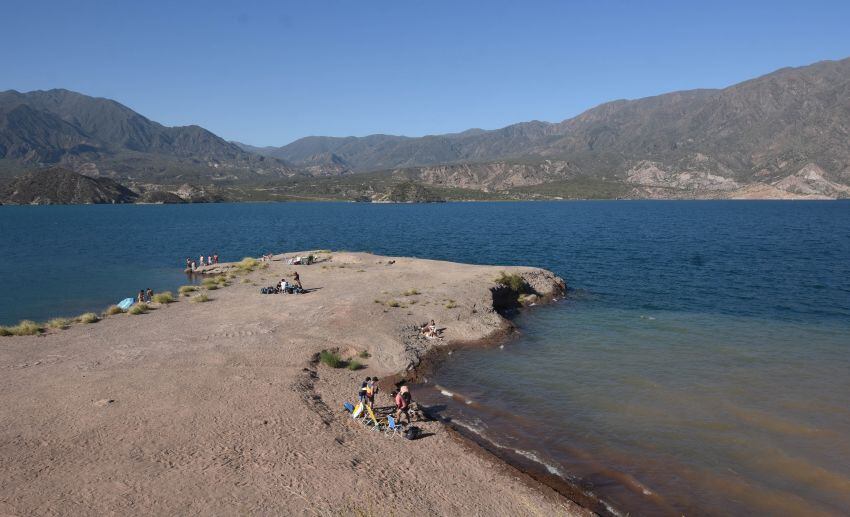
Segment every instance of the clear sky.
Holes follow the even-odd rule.
[[[165,125],[200,124],[225,138],[258,145],[281,145],[306,135],[358,136],[374,133],[417,135],[458,131],[473,127],[489,129],[531,119],[560,121],[600,103],[619,98],[636,98],[680,89],[726,86],[779,68],[850,56],[850,5],[849,1],[693,2],[684,0],[667,2],[612,0],[564,1],[313,0],[300,2],[130,1],[72,1],[4,0],[0,25],[0,88],[24,91],[62,87],[91,95],[112,98]]]

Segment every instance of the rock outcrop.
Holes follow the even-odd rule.
[[[31,172],[17,178],[8,186],[2,196],[4,204],[119,204],[135,202],[139,197],[137,193],[111,179],[105,178],[91,178],[59,167],[46,170]]]

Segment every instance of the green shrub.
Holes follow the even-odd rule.
[[[386,302],[386,305],[390,307],[394,307],[395,308],[400,307],[400,303],[398,301],[394,300],[390,300]]]
[[[207,287],[218,284],[218,282],[217,278],[211,277],[207,277],[209,278],[204,278],[202,281],[202,286]]]
[[[412,288],[408,290],[403,292],[403,296],[412,296],[422,294],[416,288]]]
[[[224,284],[227,283],[227,279],[226,277],[222,275],[223,276],[218,276],[214,278],[215,281],[220,284]]]
[[[508,274],[502,271],[499,276],[495,280],[496,283],[506,287],[515,292],[522,293],[526,291],[528,286],[524,279],[518,274]]]
[[[70,319],[64,318],[53,318],[47,322],[47,327],[54,329],[64,329],[68,327],[72,322]]]
[[[113,315],[120,314],[124,312],[125,311],[116,305],[113,305],[109,307],[105,310],[106,315]]]
[[[178,291],[180,295],[189,296],[190,293],[197,291],[197,287],[193,285],[184,285],[179,288]]]
[[[9,336],[13,335],[11,331],[8,327],[0,326],[0,336]]]
[[[216,290],[220,287],[216,284],[210,284],[212,285],[207,285],[206,288],[208,290]]]
[[[163,304],[167,304],[172,303],[175,301],[173,294],[169,291],[164,292],[153,295],[153,301],[157,303]]]
[[[81,315],[77,318],[78,321],[85,324],[89,324],[97,322],[101,319],[97,314],[92,312],[88,312]]]
[[[44,331],[44,328],[36,322],[29,320],[22,320],[18,325],[7,328],[10,334],[18,336],[37,335]]]
[[[320,353],[320,362],[332,368],[340,368],[346,365],[337,353],[325,350]]]
[[[382,301],[378,299],[374,299],[374,303],[379,304],[383,304],[383,301]]]
[[[359,361],[355,360],[351,360],[346,364],[346,368],[353,371],[359,370],[363,368],[363,366]]]
[[[445,308],[448,309],[452,309],[458,307],[458,305],[452,299],[445,304]]]
[[[356,354],[361,358],[368,358],[370,357],[370,353],[368,351],[364,350]]]
[[[139,315],[148,312],[149,308],[147,304],[143,303],[137,303],[132,306],[129,310],[129,314],[134,315]]]
[[[245,257],[238,263],[236,265],[237,268],[243,271],[252,271],[261,263],[257,259],[249,257]]]
[[[243,278],[241,281],[241,283],[246,283],[244,284],[251,283],[251,280],[247,278]]]
[[[207,295],[202,293],[202,294],[195,296],[190,299],[191,302],[200,303],[211,301],[211,299]]]

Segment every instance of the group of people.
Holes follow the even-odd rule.
[[[293,286],[297,287],[300,290],[304,290],[301,282],[299,273],[296,270],[293,274]],[[289,286],[288,281],[284,278],[282,278],[279,285],[282,291]]]
[[[279,283],[277,287],[279,292],[288,294],[299,293],[303,292],[303,287],[298,273],[297,271],[293,273],[293,282],[289,283],[286,278],[282,278]]]
[[[209,265],[218,264],[219,260],[218,253],[214,254],[205,256],[200,254],[197,263],[189,257],[186,258],[186,269],[193,270],[193,271],[199,267],[204,267],[202,266]]]
[[[411,417],[410,412],[412,401],[410,390],[406,384],[402,384],[397,391],[393,391],[390,395],[394,402],[395,406],[394,417],[397,423],[401,424],[402,417],[404,417],[407,424],[411,424]],[[359,402],[373,410],[376,396],[379,390],[379,379],[376,377],[367,377],[361,386],[358,392],[358,396]]]
[[[137,303],[151,303],[154,293],[151,288],[141,289],[137,296]]]

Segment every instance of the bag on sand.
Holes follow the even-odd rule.
[[[410,426],[404,433],[404,437],[409,440],[413,440],[417,439],[420,435],[421,431],[419,427],[415,426]]]

